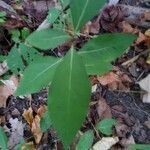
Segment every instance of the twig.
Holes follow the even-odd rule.
[[[150,52],[150,49],[145,50],[144,52],[142,52],[138,55],[134,57],[123,63],[122,62],[122,66],[126,66],[129,65],[134,62],[141,56],[149,52]]]

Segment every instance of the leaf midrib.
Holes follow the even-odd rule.
[[[87,0],[84,7],[79,19],[78,23],[75,29],[76,32],[79,27],[81,20],[82,20],[85,13],[85,11],[89,2],[89,0]]]
[[[57,61],[44,70],[37,75],[31,82],[34,82],[37,78],[43,74],[51,68],[56,65],[63,60],[61,59]]]
[[[69,71],[70,69],[69,74],[69,82],[68,91],[69,95],[68,93],[67,106],[67,118],[70,118],[70,111],[69,113],[70,109],[69,110],[70,106],[70,102],[71,92],[72,84],[71,83],[72,79],[72,75],[73,61],[73,49],[71,49],[71,53],[69,67]],[[69,134],[68,132],[67,134]],[[67,121],[68,123],[68,120]]]
[[[97,49],[91,50],[93,49],[86,51],[80,51],[77,53],[82,54],[87,54],[101,51],[106,49],[110,47],[105,47],[103,48]]]
[[[69,36],[66,35],[63,35],[55,37],[51,38],[48,38],[44,39],[43,37],[44,42],[45,40],[48,41],[51,39],[52,40],[60,39],[61,38],[65,38]]]

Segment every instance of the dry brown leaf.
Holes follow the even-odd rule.
[[[149,37],[150,37],[150,29],[149,29],[145,31],[145,35]]]
[[[135,33],[134,34],[139,32],[140,31],[136,28],[133,28],[128,22],[124,21],[123,20],[122,25],[123,32],[131,33]]]
[[[38,144],[39,143],[41,139],[43,134],[40,127],[40,119],[41,119],[37,114],[33,120],[32,125],[32,126],[31,130],[35,138],[36,143]]]
[[[15,91],[18,85],[18,78],[15,76],[11,76],[9,80],[1,80],[1,82],[5,85],[1,85],[0,88],[0,107],[5,107],[6,105],[6,101],[9,96],[14,94]]]
[[[23,116],[27,122],[30,126],[31,128],[33,120],[34,119],[33,116],[33,111],[31,107],[29,109],[24,111]]]
[[[32,132],[35,138],[35,140],[37,144],[39,143],[41,139],[43,134],[40,127],[40,122],[41,118],[45,112],[46,110],[46,106],[40,106],[40,107],[37,112],[37,114],[34,118],[33,113],[33,111],[31,107],[27,110],[24,111],[23,116],[30,126]]]
[[[117,137],[103,137],[102,139],[95,144],[94,145],[92,148],[92,150],[108,150],[119,141],[119,138]]]
[[[98,114],[100,119],[107,118],[111,118],[112,116],[110,108],[107,104],[105,99],[101,97],[98,101],[97,110]]]
[[[122,72],[118,70],[116,73],[112,72],[110,72],[106,74],[103,76],[97,77],[97,79],[102,85],[106,85],[110,88],[108,89],[115,90],[117,89],[122,90],[127,90],[128,88],[128,84],[132,82],[130,78],[125,74]],[[128,83],[126,86],[125,83]]]
[[[103,85],[108,85],[113,83],[114,82],[119,82],[119,78],[118,75],[114,74],[116,73],[110,72],[108,73],[103,76],[101,76],[97,77],[98,81]]]

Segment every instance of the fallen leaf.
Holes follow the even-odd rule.
[[[37,114],[33,120],[32,125],[32,126],[31,130],[35,138],[36,143],[38,144],[39,143],[41,139],[43,134],[40,127],[40,119],[41,119]]]
[[[41,118],[44,114],[46,111],[46,106],[39,106],[41,107],[37,110],[37,114],[34,118],[33,113],[33,111],[31,107],[27,110],[24,111],[23,116],[30,126],[32,132],[35,138],[36,143],[38,144],[40,141],[42,137],[43,133],[40,127],[40,122]]]
[[[122,90],[127,90],[129,88],[128,84],[127,85],[126,87],[125,83],[132,83],[130,82],[132,82],[130,78],[125,74],[122,72],[118,70],[118,71],[115,72],[117,73],[111,72],[110,72],[106,74],[103,76],[101,76],[97,77],[97,79],[101,84],[106,86],[106,85],[110,88],[108,89],[115,90],[117,89]]]
[[[0,81],[4,84],[0,86],[0,107],[5,107],[6,105],[6,101],[9,96],[14,94],[15,91],[18,85],[18,78],[15,76],[11,76],[9,80],[2,80]]]
[[[10,149],[12,149],[15,145],[19,144],[20,140],[21,140],[25,139],[23,138],[24,134],[24,127],[25,125],[21,122],[23,121],[19,121],[16,117],[15,119],[11,118],[10,118],[9,122],[11,126],[11,130],[9,139],[8,144]]]
[[[119,138],[117,137],[103,137],[102,139],[95,144],[94,145],[92,149],[93,150],[108,150],[119,141]]]
[[[124,21],[123,21],[121,25],[122,25],[123,32],[131,33],[135,33],[134,34],[139,32],[139,31],[137,28],[133,28],[128,22]]]
[[[100,119],[107,118],[111,118],[112,117],[111,110],[108,104],[107,104],[105,99],[101,97],[98,101],[97,110],[98,114]]]
[[[31,127],[32,127],[32,123],[34,118],[33,117],[33,111],[31,107],[29,109],[24,111],[23,115],[22,115],[30,126]]]
[[[119,141],[119,145],[120,143],[123,147],[127,148],[129,145],[130,144],[135,144],[135,142],[133,136],[132,135],[127,138],[123,138]]]
[[[145,35],[149,37],[150,37],[150,29],[149,29],[145,31]]]
[[[150,103],[150,73],[148,76],[140,81],[139,84],[142,90],[143,89],[145,92],[146,90],[146,94],[143,95],[143,100],[141,100],[145,103]]]

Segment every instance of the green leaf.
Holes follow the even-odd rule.
[[[64,145],[64,146],[66,150],[81,126],[85,118],[87,113],[90,96],[90,86],[87,74],[81,58],[72,48],[68,53],[64,58],[64,59],[58,67],[55,73],[51,86],[49,93],[48,100],[48,109],[52,123]]]
[[[128,149],[131,150],[150,150],[150,144],[132,144],[128,146]]]
[[[109,34],[104,34],[97,37],[91,40],[80,49],[79,53],[82,57],[85,63],[87,72],[90,75],[94,75],[96,74],[101,75],[112,69],[112,67],[111,62],[122,55],[125,51],[132,43],[136,38],[136,36],[132,34],[122,33],[111,33]]]
[[[45,50],[53,48],[55,48],[60,45],[62,44],[70,38],[69,35],[68,35],[65,33],[61,31],[52,29],[46,29],[42,30],[33,32],[33,33],[26,39],[29,44],[35,47],[40,49]]]
[[[71,0],[70,3],[71,12],[73,21],[74,29],[76,31],[80,30],[83,26],[84,25],[97,14],[98,14],[99,11],[105,3],[107,1],[103,0]]]
[[[111,135],[112,133],[112,128],[115,124],[116,126],[116,120],[112,119],[104,119],[98,123],[96,127],[100,132],[106,135]]]
[[[16,92],[16,95],[23,95],[37,92],[43,88],[44,87],[48,86],[52,80],[55,70],[58,65],[61,61],[61,59],[58,59],[54,57],[43,57],[39,58],[29,65],[26,70],[25,70],[23,74],[23,78],[21,80]]]
[[[28,28],[24,27],[21,31],[21,36],[22,40],[24,40],[29,36],[30,32],[30,30]]]
[[[66,8],[67,4],[68,6],[70,2],[70,0],[60,0],[63,7],[64,8]]]
[[[7,144],[8,140],[6,135],[2,127],[0,127],[0,148],[2,148],[2,150],[7,150],[8,148],[7,149]]]
[[[51,126],[52,125],[51,120],[49,116],[49,113],[47,112],[46,111],[40,121],[40,125],[42,132],[44,132],[48,130]]]
[[[0,18],[2,18],[6,17],[7,13],[6,15],[6,12],[2,11],[0,13]]]
[[[7,63],[11,71],[16,74],[19,71],[23,72],[26,66],[26,65],[30,64],[33,60],[39,59],[37,58],[41,57],[40,53],[39,53],[33,48],[31,48],[21,43],[21,44],[18,45],[20,46],[14,45],[12,48],[7,58]]]
[[[17,43],[20,42],[20,31],[17,29],[13,29],[9,31],[12,36],[12,40]]]
[[[4,55],[0,55],[0,62],[2,62],[6,60],[7,58],[8,57]]]
[[[20,144],[17,144],[14,148],[14,150],[21,150],[23,145],[25,144],[25,141],[23,139],[18,143]]]
[[[59,9],[55,8],[50,8],[48,14],[47,19],[48,23],[53,24],[59,16],[61,12]]]
[[[86,132],[81,136],[76,148],[76,150],[89,150],[91,147],[93,142],[94,136],[93,132],[94,131],[90,130]]]

